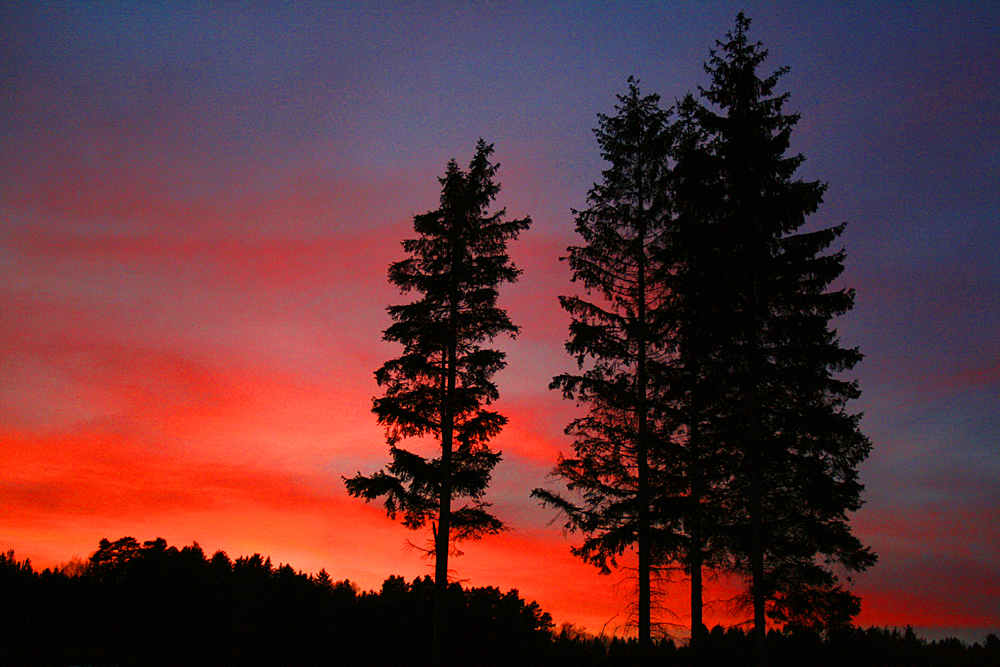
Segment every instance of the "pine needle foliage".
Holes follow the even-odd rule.
[[[560,459],[552,474],[566,482],[570,495],[537,488],[532,496],[563,513],[566,528],[583,533],[583,543],[572,552],[609,574],[626,550],[634,548],[638,559],[638,628],[640,643],[649,647],[651,634],[651,568],[675,548],[672,526],[656,520],[652,512],[652,498],[663,490],[666,466],[661,459],[665,416],[654,390],[670,356],[670,337],[664,327],[668,297],[663,288],[663,268],[656,259],[668,232],[670,209],[666,181],[673,134],[669,113],[660,108],[658,95],[641,95],[638,82],[630,78],[628,94],[619,96],[615,116],[600,115],[595,135],[608,167],[588,195],[589,208],[576,212],[576,229],[583,243],[569,248],[567,259],[575,282],[582,283],[587,296],[560,296],[560,304],[572,317],[566,349],[577,361],[579,371],[555,376],[550,386],[586,409],[586,414],[570,423],[565,432],[573,437],[574,457]]]
[[[716,196],[701,201],[701,216],[713,229],[719,272],[725,276],[725,290],[714,300],[728,325],[717,330],[717,347],[724,360],[717,378],[731,396],[715,415],[715,437],[730,454],[727,473],[725,550],[731,558],[731,566],[746,577],[758,641],[762,644],[766,613],[780,621],[793,621],[797,610],[823,602],[842,617],[857,607],[857,599],[843,589],[833,567],[848,574],[866,569],[877,559],[851,532],[847,513],[860,508],[862,487],[856,470],[872,446],[860,429],[860,415],[849,412],[847,404],[861,395],[857,382],[844,377],[863,357],[857,348],[843,348],[831,321],[854,307],[854,291],[832,286],[844,269],[844,250],[828,251],[846,225],[806,230],[806,220],[821,205],[827,185],[795,177],[805,157],[789,153],[791,133],[800,116],[783,111],[790,94],[773,93],[787,67],[760,74],[769,52],[748,38],[750,19],[740,12],[734,29],[716,46],[704,68],[711,82],[693,113],[706,134],[705,154]]]
[[[384,394],[373,401],[373,411],[385,429],[391,460],[385,469],[368,476],[359,474],[345,482],[349,494],[370,501],[382,498],[388,517],[399,517],[408,529],[432,526],[438,600],[443,600],[448,574],[448,557],[454,542],[479,538],[505,530],[503,522],[492,514],[484,496],[501,455],[488,445],[506,424],[507,418],[489,407],[500,396],[494,378],[506,366],[505,352],[485,347],[498,336],[516,337],[518,330],[498,303],[500,285],[515,282],[520,274],[508,255],[507,244],[530,226],[530,218],[508,220],[504,209],[489,212],[501,186],[494,180],[500,165],[490,162],[494,147],[480,139],[467,171],[451,159],[442,178],[439,208],[414,217],[416,237],[401,242],[408,257],[389,266],[389,280],[405,294],[416,294],[415,301],[387,308],[393,322],[384,333],[384,340],[402,345],[402,356],[386,361],[374,374]],[[403,448],[402,441],[414,438],[431,438],[440,444],[440,456],[431,458]],[[435,640],[435,662],[442,660],[443,647]],[[444,627],[440,609],[436,607],[436,628]],[[465,503],[453,509],[452,502],[462,499]]]

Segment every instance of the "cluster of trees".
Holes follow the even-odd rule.
[[[629,549],[637,554],[639,649],[649,656],[653,647],[652,580],[657,569],[682,569],[691,580],[691,641],[696,651],[708,632],[702,622],[703,571],[725,573],[743,579],[759,657],[765,643],[766,616],[790,628],[827,629],[848,625],[860,604],[835,573],[859,572],[875,564],[876,555],[852,534],[847,515],[862,505],[857,469],[871,448],[846,404],[860,395],[856,382],[842,376],[862,358],[858,350],[842,347],[830,320],[853,307],[853,291],[831,287],[843,268],[844,252],[826,252],[845,228],[805,229],[806,219],[821,203],[825,185],[795,177],[804,157],[788,154],[790,134],[799,117],[783,110],[789,95],[773,93],[786,68],[763,74],[767,51],[747,38],[750,20],[742,14],[704,66],[711,85],[665,111],[656,95],[643,95],[632,78],[614,116],[599,116],[597,140],[608,166],[575,219],[582,244],[569,248],[567,260],[584,294],[560,299],[572,318],[567,349],[578,361],[578,371],[557,376],[551,386],[587,410],[567,427],[576,455],[561,459],[553,472],[567,483],[567,493],[538,488],[533,495],[563,513],[567,527],[584,535],[576,554],[608,573]],[[504,353],[487,347],[498,335],[514,336],[518,329],[497,305],[498,289],[518,276],[506,246],[531,224],[489,210],[499,190],[491,147],[481,140],[467,171],[450,161],[443,179],[439,209],[414,217],[415,238],[402,243],[410,257],[391,266],[388,279],[416,301],[388,309],[394,321],[383,337],[405,349],[375,373],[386,393],[373,404],[390,446],[391,463],[382,471],[345,480],[349,493],[367,500],[383,499],[387,512],[413,530],[431,525],[436,568],[435,664],[444,664],[448,562],[454,543],[505,529],[483,498],[500,455],[488,446],[507,420],[489,407],[498,396],[494,375],[505,366]],[[422,456],[399,446],[404,438],[429,438],[440,445],[439,456]]]
[[[651,578],[655,567],[681,568],[690,578],[692,641],[697,646],[705,631],[702,622],[702,571],[725,572],[743,579],[758,646],[763,647],[766,617],[793,626],[828,628],[849,623],[861,604],[835,574],[863,571],[877,559],[851,532],[847,514],[862,505],[856,469],[871,447],[846,403],[860,395],[856,382],[843,377],[862,357],[857,349],[843,348],[830,321],[853,307],[854,291],[830,287],[843,270],[844,251],[825,253],[845,228],[805,229],[807,216],[818,210],[826,185],[795,177],[804,157],[788,154],[790,134],[799,117],[783,110],[789,95],[773,93],[786,68],[762,74],[767,51],[747,38],[750,21],[742,14],[705,66],[711,85],[664,111],[656,95],[643,96],[634,79],[612,117],[601,116],[596,138],[609,167],[588,195],[589,208],[577,213],[577,229],[585,244],[569,249],[568,263],[587,296],[562,298],[562,305],[573,317],[567,350],[577,358],[581,370],[556,377],[551,386],[589,410],[566,429],[574,438],[575,457],[561,459],[555,470],[574,495],[538,489],[534,495],[565,514],[567,527],[587,536],[577,553],[606,571],[633,544],[638,554],[638,631],[641,644],[651,642]]]
[[[196,543],[178,550],[161,539],[143,542],[127,537],[113,541],[103,540],[88,561],[37,573],[26,560],[18,560],[12,551],[0,556],[0,664],[14,666],[89,664],[94,665],[263,665],[429,665],[434,588],[429,576],[408,583],[395,575],[385,580],[380,591],[361,591],[349,581],[334,581],[324,570],[310,576],[257,554],[232,560],[222,551],[208,557]],[[493,587],[463,589],[459,584],[451,584],[446,591],[452,610],[449,629],[454,637],[450,656],[456,664],[498,665],[533,664],[550,647],[552,621],[534,602],[525,602],[514,589],[505,593]]]
[[[232,560],[222,551],[208,557],[197,544],[178,549],[159,539],[141,543],[129,537],[102,542],[91,558],[39,573],[12,552],[0,554],[0,664],[21,667],[81,664],[118,667],[196,664],[248,667],[278,665],[365,665],[429,665],[434,585],[429,576],[408,581],[392,575],[378,591],[361,591],[349,581],[334,581],[324,570],[310,576],[257,554]],[[527,603],[514,590],[504,593],[493,587],[465,589],[453,582],[446,591],[452,608],[450,656],[455,665],[547,665],[551,667],[623,667],[636,664],[640,648],[636,639],[593,637],[566,623],[558,630],[535,602]],[[929,642],[918,638],[911,630],[843,628],[827,635],[801,630],[768,633],[769,661],[774,666],[811,664],[820,667],[854,664],[860,667],[993,667],[1000,659],[1000,642],[994,634],[971,646],[954,639]],[[716,627],[706,635],[703,654],[695,657],[690,646],[679,646],[667,639],[652,643],[651,652],[659,664],[679,667],[748,665],[752,658],[752,638],[740,629]]]

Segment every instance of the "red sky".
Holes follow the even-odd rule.
[[[831,183],[817,225],[848,221],[846,283],[858,289],[857,309],[837,322],[842,339],[867,354],[857,374],[865,394],[858,406],[875,451],[861,469],[868,504],[854,518],[855,531],[880,554],[880,564],[856,580],[864,625],[913,625],[927,636],[957,635],[972,642],[1000,629],[1000,501],[1000,271],[998,10],[994,3],[850,5],[698,4],[505,3],[353,6],[262,5],[255,15],[229,4],[35,3],[1,9],[0,220],[0,545],[44,568],[92,553],[100,539],[129,535],[271,558],[376,589],[386,576],[430,574],[430,566],[404,544],[424,540],[344,492],[341,477],[380,469],[388,452],[370,409],[376,367],[399,351],[380,341],[388,305],[401,300],[384,278],[415,215],[434,207],[446,160],[468,161],[478,136],[496,144],[503,203],[512,217],[531,216],[535,225],[511,249],[524,277],[501,297],[522,335],[510,343],[498,407],[511,421],[495,444],[505,452],[488,496],[512,532],[466,546],[454,574],[470,584],[516,588],[555,617],[597,631],[619,627],[626,614],[627,571],[603,578],[568,553],[577,540],[527,497],[570,444],[561,431],[575,410],[545,387],[574,363],[563,351],[567,320],[555,300],[572,288],[559,257],[574,240],[571,208],[581,208],[602,167],[591,130],[633,74],[667,102],[704,83],[700,65],[744,5],[775,66],[792,66],[784,84],[802,118],[792,143],[808,157],[801,175]],[[686,584],[679,578],[665,588],[669,622],[684,625]],[[719,603],[708,614],[711,623],[743,620]],[[731,583],[719,582],[711,596],[731,596]]]

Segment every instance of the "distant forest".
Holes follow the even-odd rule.
[[[434,582],[427,576],[409,581],[391,575],[378,591],[363,591],[348,580],[336,581],[324,570],[311,576],[257,554],[232,560],[222,550],[208,557],[197,543],[178,549],[161,538],[143,543],[127,536],[116,541],[102,540],[90,559],[36,572],[28,560],[18,560],[12,550],[0,555],[0,665],[15,666],[298,665],[404,665],[415,667],[430,663]],[[457,583],[450,584],[450,663],[479,666],[501,665],[606,666],[635,664],[638,647],[634,640],[591,636],[568,624],[557,628],[537,603],[524,601],[515,589],[505,593],[494,587],[464,588]],[[847,627],[822,634],[810,631],[771,632],[767,637],[769,665],[851,666],[994,666],[1000,663],[1000,640],[993,634],[970,646],[958,640],[924,641],[908,629]],[[704,653],[696,664],[687,647],[665,637],[654,644],[653,663],[663,665],[747,666],[753,662],[753,638],[741,629],[715,627],[708,635]]]

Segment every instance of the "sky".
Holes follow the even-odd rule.
[[[433,570],[408,543],[427,539],[386,518],[381,507],[347,497],[341,477],[378,470],[389,460],[384,436],[371,411],[375,369],[401,350],[381,340],[388,305],[406,301],[385,279],[415,216],[438,206],[439,178],[451,157],[467,165],[479,136],[495,145],[501,207],[534,223],[510,248],[522,279],[502,289],[501,302],[522,333],[501,343],[510,364],[497,378],[508,426],[493,444],[504,453],[486,498],[512,531],[463,546],[453,574],[468,585],[515,588],[554,617],[594,632],[628,632],[629,571],[604,576],[568,553],[581,537],[564,533],[556,516],[528,497],[532,487],[560,488],[547,473],[572,444],[562,430],[578,411],[547,387],[551,377],[576,367],[564,350],[568,321],[556,298],[574,289],[561,255],[576,241],[573,216],[603,168],[592,130],[635,76],[666,105],[708,83],[701,66],[742,9],[754,20],[749,34],[770,49],[767,70],[790,66],[777,90],[791,93],[787,109],[801,114],[791,146],[807,158],[798,175],[829,184],[824,203],[808,224],[827,227],[847,220],[845,285],[858,291],[855,310],[834,321],[842,342],[866,354],[854,373],[864,393],[854,407],[874,448],[860,468],[866,505],[852,516],[853,531],[879,554],[879,563],[850,586],[863,599],[859,625],[913,626],[921,635],[978,641],[1000,630],[1000,69],[1000,4],[983,3],[447,2],[410,3],[4,3],[0,15],[0,547],[43,568],[90,556],[100,539],[129,536],[271,559],[376,590],[390,573],[413,579]],[[676,573],[662,584],[665,629],[684,634],[687,583]],[[735,584],[722,580],[711,584],[706,623],[746,621],[725,603]]]

